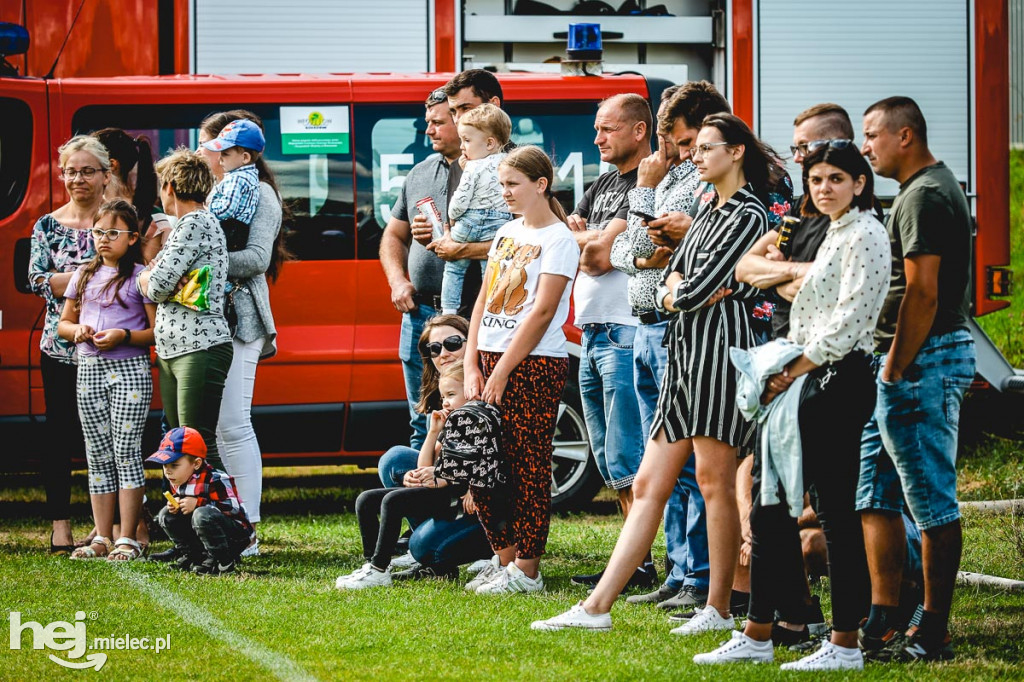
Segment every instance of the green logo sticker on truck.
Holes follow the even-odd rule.
[[[311,106],[297,107],[289,106],[280,108],[280,114],[283,154],[331,154],[348,153],[350,148],[349,117],[349,106]]]

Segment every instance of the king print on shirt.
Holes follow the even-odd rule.
[[[540,245],[517,243],[513,238],[503,237],[496,248],[497,259],[496,266],[491,268],[488,274],[486,308],[487,312],[495,315],[502,314],[511,317],[518,315],[523,309],[523,303],[527,300],[529,293],[527,288],[528,278],[526,266],[540,256],[542,249]]]

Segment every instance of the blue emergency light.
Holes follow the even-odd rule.
[[[6,22],[0,22],[0,58],[8,56],[24,54],[28,51],[29,45],[29,34],[26,28],[20,25]]]
[[[578,23],[569,25],[567,45],[567,55],[570,60],[589,61],[599,61],[602,56],[602,41],[600,24],[590,23]]]

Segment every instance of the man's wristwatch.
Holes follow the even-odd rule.
[[[656,308],[663,311],[667,310],[664,304],[664,300],[671,292],[669,288],[666,284],[662,283],[656,290]]]
[[[125,335],[123,342],[125,344],[129,344],[131,341],[132,333],[130,329],[122,329]]]

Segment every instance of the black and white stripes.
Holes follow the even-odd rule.
[[[730,346],[749,348],[756,344],[750,326],[752,301],[758,292],[754,287],[736,282],[734,275],[737,262],[767,230],[767,215],[764,207],[747,185],[739,190],[720,208],[715,208],[716,201],[707,202],[701,209],[665,273],[676,271],[683,275],[683,280],[672,292],[676,307],[682,311],[670,322],[668,335],[669,363],[659,397],[652,433],[664,427],[668,442],[699,436],[712,437],[734,446],[746,446],[754,432],[738,411],[735,403],[736,381],[727,353]],[[732,290],[731,294],[713,305],[705,305],[723,286]]]

